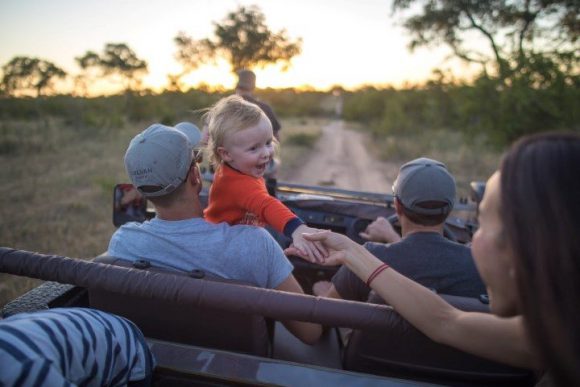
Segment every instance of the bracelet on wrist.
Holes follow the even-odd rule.
[[[366,282],[366,284],[369,288],[374,279],[382,272],[390,266],[385,263],[383,263],[374,270],[369,276]]]

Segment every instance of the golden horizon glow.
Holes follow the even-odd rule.
[[[73,76],[81,72],[74,59],[89,50],[101,52],[106,43],[124,42],[142,59],[147,60],[149,73],[143,77],[142,87],[159,92],[168,86],[168,74],[178,74],[183,70],[174,57],[176,49],[173,39],[180,30],[197,39],[209,37],[213,34],[213,22],[222,20],[226,14],[241,5],[258,5],[266,17],[266,23],[275,32],[285,28],[291,39],[301,37],[303,41],[302,53],[293,59],[287,72],[282,72],[279,65],[256,70],[258,88],[301,88],[323,90],[339,85],[346,89],[354,89],[367,85],[399,88],[409,84],[422,84],[432,76],[432,70],[437,67],[450,69],[456,78],[467,78],[474,74],[475,68],[461,65],[458,61],[444,62],[450,52],[444,48],[433,50],[419,50],[412,54],[407,49],[408,37],[390,16],[388,0],[362,0],[356,3],[346,0],[296,0],[291,4],[269,0],[173,0],[169,1],[151,0],[146,3],[136,0],[115,1],[111,0],[92,1],[54,0],[46,3],[30,0],[11,2],[3,1],[0,14],[0,66],[18,55],[37,57],[51,61]],[[225,61],[221,60],[215,65],[202,66],[182,79],[185,90],[202,84],[217,88],[232,89],[237,79]],[[121,86],[102,80],[90,86],[91,95],[119,93]],[[58,83],[59,91],[72,91],[72,80]]]

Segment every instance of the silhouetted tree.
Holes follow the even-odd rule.
[[[74,88],[79,94],[84,96],[88,96],[88,90],[89,86],[96,78],[98,75],[94,72],[99,71],[100,59],[99,55],[93,51],[87,51],[84,55],[79,57],[75,57],[75,60],[81,69],[81,73],[76,75],[74,78]]]
[[[66,72],[51,62],[43,59],[19,56],[14,58],[2,67],[3,73],[2,84],[2,88],[6,94],[13,95],[19,92],[29,90],[35,90],[37,98],[42,95],[43,90],[52,88],[55,78],[66,78]]]
[[[141,77],[147,73],[147,62],[138,58],[134,51],[128,47],[125,43],[107,43],[102,54],[98,54],[92,51],[88,51],[82,56],[75,58],[79,66],[85,73],[92,68],[100,69],[102,76],[119,76],[125,83],[124,88],[128,91],[135,90],[139,88],[141,84]]]
[[[301,53],[302,39],[291,40],[287,35],[286,29],[275,32],[271,31],[266,23],[265,16],[258,7],[254,6],[247,7],[241,6],[236,11],[231,12],[220,22],[214,23],[215,28],[213,37],[199,40],[194,39],[183,32],[179,33],[174,39],[178,49],[176,57],[184,67],[185,72],[193,71],[202,63],[212,61],[219,57],[223,57],[230,63],[232,73],[244,68],[264,67],[271,64],[283,64],[283,71],[288,67],[292,58]]]
[[[183,86],[184,86],[181,80],[183,74],[167,74],[167,78],[168,82],[167,91],[174,92],[182,92],[183,90]]]
[[[531,61],[537,61],[539,55],[556,63],[561,61],[568,62],[571,55],[578,59],[580,28],[580,2],[567,0],[488,0],[484,1],[472,0],[394,0],[392,6],[393,12],[403,13],[408,10],[423,8],[418,12],[406,17],[404,25],[412,37],[410,44],[411,49],[422,46],[446,44],[451,48],[456,56],[466,61],[482,64],[485,71],[490,64],[499,77],[503,80],[528,67]],[[487,50],[479,50],[473,43],[474,34],[479,35],[487,44]]]

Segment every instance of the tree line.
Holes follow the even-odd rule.
[[[244,68],[262,67],[274,64],[282,64],[282,70],[287,68],[292,58],[301,52],[302,39],[290,39],[285,30],[274,32],[267,26],[265,16],[257,6],[241,6],[229,13],[222,21],[214,23],[214,36],[202,39],[195,39],[184,32],[179,32],[174,39],[177,49],[175,56],[182,66],[182,71],[177,74],[168,74],[168,91],[179,91],[185,88],[181,79],[189,73],[197,69],[200,65],[213,62],[217,57],[226,58],[230,64],[232,73]],[[127,92],[142,90],[142,78],[147,72],[147,62],[139,57],[126,43],[107,43],[101,53],[90,50],[74,59],[80,70],[73,78],[75,90],[78,94],[86,96],[91,83],[100,78],[115,78],[123,83],[123,90]],[[53,88],[55,81],[70,76],[63,69],[48,60],[21,56],[17,56],[1,67],[3,75],[0,87],[0,92],[6,96],[15,96],[32,91],[39,97]]]
[[[580,130],[580,61],[580,2],[564,0],[393,0],[392,12],[403,17],[403,25],[410,35],[409,49],[414,50],[420,47],[443,45],[450,49],[454,57],[480,66],[480,73],[470,82],[456,82],[450,74],[435,70],[433,79],[421,88],[410,88],[402,91],[367,89],[359,93],[344,107],[347,118],[367,121],[375,132],[381,134],[392,132],[449,128],[464,132],[471,136],[485,134],[491,142],[502,145],[528,133],[549,130],[567,129]],[[479,40],[480,45],[472,44]]]
[[[576,1],[534,0],[392,0],[392,13],[400,17],[409,35],[409,50],[425,46],[447,45],[454,57],[480,66],[480,72],[469,82],[455,80],[451,74],[435,69],[432,79],[424,84],[399,90],[364,87],[354,92],[344,92],[344,118],[360,121],[378,135],[397,132],[448,128],[472,134],[485,133],[493,143],[504,144],[525,133],[553,129],[579,129],[580,71],[578,54],[580,50],[580,3]],[[289,39],[286,30],[274,32],[267,25],[264,14],[255,6],[240,6],[214,25],[213,36],[198,40],[181,31],[175,36],[176,58],[183,65],[180,73],[168,75],[167,93],[184,92],[182,77],[202,65],[223,58],[227,59],[231,71],[277,64],[287,68],[292,58],[301,53],[302,39]],[[114,77],[123,80],[125,91],[142,91],[141,79],[147,70],[147,63],[124,43],[108,43],[100,53],[89,51],[75,59],[81,71],[73,77],[78,95],[85,95],[93,80],[102,77]],[[3,67],[1,90],[4,96],[13,96],[26,90],[34,91],[38,97],[48,91],[55,80],[67,76],[66,72],[54,64],[38,58],[16,57]],[[324,100],[324,93],[302,93],[300,98],[294,98],[296,91],[261,91],[282,114],[326,114],[325,110],[318,107]],[[473,45],[474,36],[481,44]]]

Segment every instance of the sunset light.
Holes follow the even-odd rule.
[[[81,71],[74,59],[90,50],[98,52],[108,43],[125,43],[148,64],[148,73],[143,79],[143,86],[159,92],[168,86],[168,74],[179,74],[183,67],[175,60],[176,46],[173,40],[180,30],[196,39],[210,37],[213,32],[213,22],[218,22],[239,5],[257,5],[266,17],[266,22],[273,31],[285,30],[291,39],[303,38],[302,53],[292,59],[288,72],[282,72],[279,65],[256,69],[259,88],[279,88],[307,86],[325,90],[336,84],[351,89],[364,85],[390,86],[399,87],[405,84],[421,83],[428,79],[435,67],[451,68],[458,78],[469,76],[473,70],[458,63],[445,61],[449,51],[443,48],[435,50],[422,49],[410,54],[407,48],[408,37],[390,14],[390,1],[383,0],[345,1],[316,1],[298,0],[291,3],[261,0],[253,1],[190,1],[176,0],[167,2],[153,1],[145,3],[133,0],[118,2],[112,0],[81,2],[69,0],[58,0],[46,3],[25,0],[17,2],[3,2],[0,6],[0,63],[4,64],[14,56],[22,55],[47,59],[73,75]],[[205,65],[185,76],[183,80],[184,87],[194,87],[200,84],[231,88],[235,80],[226,61],[222,60],[214,64]],[[99,83],[92,86],[91,91],[96,94],[118,91],[119,85]],[[59,84],[64,89],[71,85]]]

